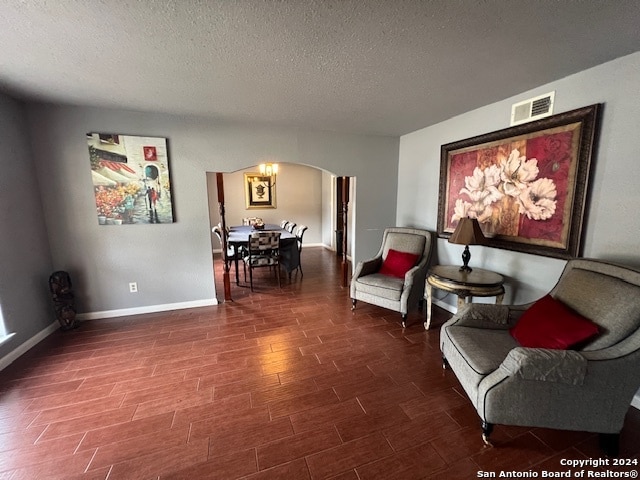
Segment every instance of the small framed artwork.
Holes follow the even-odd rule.
[[[596,104],[521,125],[447,144],[441,146],[441,158],[438,215],[438,236],[448,239],[461,217],[477,218],[490,246],[528,253],[566,259],[581,255],[583,219],[587,206],[589,183],[600,105]]]
[[[265,176],[258,173],[244,173],[245,186],[246,208],[249,209],[272,208],[276,208],[276,200],[275,183],[273,183],[273,177],[269,176]]]

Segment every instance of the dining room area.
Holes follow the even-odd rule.
[[[342,178],[320,169],[300,164],[284,163],[275,164],[266,162],[229,173],[207,172],[207,188],[213,265],[216,296],[220,302],[254,293],[267,291],[302,282],[306,275],[306,253],[311,248],[327,249],[341,264],[344,250],[348,259],[351,255],[355,197],[355,179],[351,178],[346,196],[351,200],[344,215]],[[253,268],[248,260],[250,239],[252,235],[263,239],[254,241],[265,243],[270,235],[277,237],[277,266],[267,265],[272,268]],[[265,254],[271,251],[262,245],[262,252],[255,250],[261,263],[273,262]],[[230,291],[224,282],[225,273],[229,277]],[[223,238],[225,241],[226,254],[223,256]],[[346,250],[342,247],[346,239]]]

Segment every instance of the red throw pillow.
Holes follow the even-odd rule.
[[[412,268],[417,262],[419,258],[419,255],[411,253],[398,251],[391,249],[389,249],[385,260],[379,271],[379,273],[400,278],[404,278],[406,272]]]
[[[568,349],[598,334],[598,326],[590,320],[582,316],[551,296],[547,295],[535,303],[525,312],[517,323],[510,331],[511,335],[524,347],[556,349]]]

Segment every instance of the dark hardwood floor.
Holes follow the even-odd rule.
[[[334,253],[313,246],[302,251],[304,275],[284,276],[281,290],[266,268],[256,274],[256,292],[232,285],[233,302],[210,307],[83,322],[78,330],[53,334],[0,373],[0,479],[239,479],[477,479],[482,473],[568,471],[560,459],[601,458],[595,434],[531,428],[496,426],[493,436],[495,448],[482,445],[478,418],[452,372],[442,370],[439,346],[439,326],[451,315],[436,308],[434,329],[425,333],[420,310],[410,313],[408,329],[401,329],[399,314],[362,303],[352,313],[348,290],[340,287],[340,265]],[[640,459],[640,411],[630,408],[622,435],[621,458]],[[582,468],[598,472],[619,467]]]

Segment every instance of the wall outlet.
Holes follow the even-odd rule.
[[[129,289],[130,293],[137,293],[138,291],[137,282],[130,282],[129,285]]]

